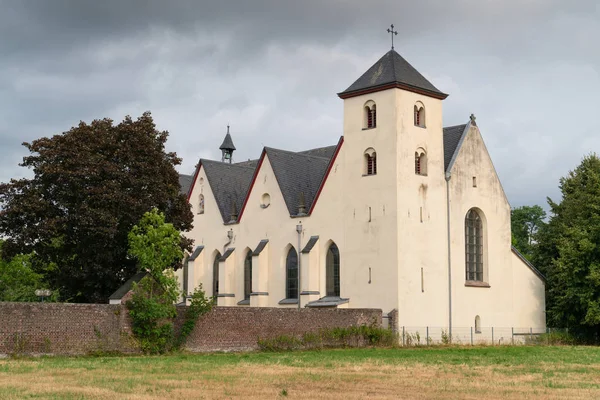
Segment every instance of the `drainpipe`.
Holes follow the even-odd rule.
[[[452,342],[452,287],[451,264],[451,240],[450,217],[450,197],[449,182],[451,178],[451,175],[448,171],[445,175],[446,184],[447,204],[447,243],[448,265],[448,323],[449,331],[448,331],[450,343]]]
[[[296,225],[296,229],[298,236],[298,251],[297,249],[298,255],[298,290],[297,288],[298,296],[298,310],[302,309],[301,308],[301,253],[301,242],[302,224],[300,221],[300,223]]]

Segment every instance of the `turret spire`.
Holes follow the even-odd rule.
[[[227,132],[223,142],[220,147],[220,149],[222,152],[222,162],[227,162],[231,164],[232,162],[232,155],[234,150],[236,150],[236,149],[233,143],[229,130],[230,126],[228,124],[227,126]]]

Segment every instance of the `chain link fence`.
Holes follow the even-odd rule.
[[[568,344],[568,330],[543,327],[453,327],[451,333],[447,327],[434,327],[426,326],[420,327],[398,326],[399,344],[403,346],[419,346],[442,345],[497,345],[548,344]]]

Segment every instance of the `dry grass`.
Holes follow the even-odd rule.
[[[593,348],[532,348],[516,351],[510,348],[476,349],[431,349],[337,350],[317,352],[186,355],[154,357],[47,358],[20,360],[0,359],[0,399],[36,398],[41,399],[223,399],[233,398],[262,399],[268,398],[353,399],[375,398],[382,399],[500,399],[512,398],[531,399],[600,399],[600,350]]]

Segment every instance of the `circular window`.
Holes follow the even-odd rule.
[[[264,208],[268,207],[270,204],[270,195],[267,193],[266,193],[262,195],[261,202],[261,207]]]

